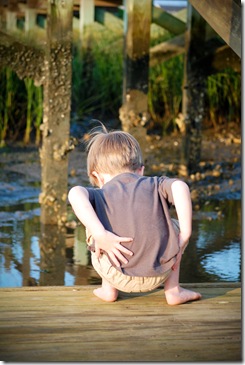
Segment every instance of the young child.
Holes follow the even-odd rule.
[[[181,257],[191,235],[192,225],[192,205],[188,185],[180,180],[166,177],[143,177],[144,168],[142,155],[140,147],[135,138],[127,132],[119,131],[108,132],[103,125],[102,130],[92,133],[87,148],[87,171],[91,184],[99,188],[75,186],[69,192],[68,198],[77,217],[86,228],[87,236],[87,242],[91,251],[93,265],[95,269],[102,278],[102,286],[94,290],[95,295],[105,301],[113,302],[118,298],[118,290],[126,292],[144,292],[153,290],[163,283],[166,300],[169,305],[175,305],[200,299],[202,294],[179,287],[179,274]],[[169,209],[171,205],[175,205],[178,221],[171,218]]]

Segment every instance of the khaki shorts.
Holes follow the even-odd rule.
[[[146,292],[151,291],[155,289],[160,285],[166,281],[172,270],[170,269],[161,276],[151,277],[143,277],[129,276],[122,273],[115,268],[111,263],[109,259],[106,254],[101,254],[98,259],[94,252],[91,252],[92,264],[94,268],[101,278],[109,282],[112,286],[121,291],[130,293],[131,292]],[[174,228],[177,234],[179,234],[179,224],[176,219],[172,219]],[[89,243],[91,237],[89,237],[87,241]]]
[[[110,283],[112,286],[121,291],[130,293],[131,292],[146,292],[151,291],[155,289],[167,279],[172,270],[169,270],[161,276],[151,277],[143,277],[129,276],[122,273],[115,268],[111,263],[109,259],[106,254],[101,254],[98,260],[94,252],[92,252],[92,262],[93,266],[96,271],[101,277],[103,279]]]

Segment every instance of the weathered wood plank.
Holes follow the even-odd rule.
[[[204,58],[205,60],[209,57],[208,61],[213,72],[219,71],[229,67],[233,68],[237,72],[241,72],[241,60],[231,48],[227,44],[217,48],[214,47],[209,49],[209,53],[205,53]],[[154,66],[171,58],[184,53],[185,51],[185,47],[184,35],[180,35],[171,39],[167,41],[150,48],[150,66]],[[212,58],[210,61],[210,56],[212,53]]]
[[[119,300],[114,303],[106,303],[93,296],[92,290],[95,286],[73,287],[50,287],[0,288],[0,359],[6,361],[156,361],[241,361],[241,291],[239,283],[204,283],[202,284],[185,284],[186,287],[195,288],[201,292],[204,298],[200,301],[173,307],[167,305],[162,290],[158,289],[148,294],[121,294]]]
[[[241,58],[241,2],[238,0],[207,0],[203,1],[195,0],[190,0],[190,2],[201,15],[211,26],[222,38],[236,53]]]
[[[152,21],[156,24],[161,26],[165,29],[174,34],[177,35],[181,34],[185,32],[186,24],[175,16],[169,13],[158,7],[153,6],[152,13]]]
[[[157,64],[165,61],[169,59],[185,52],[185,39],[184,34],[175,37],[165,42],[158,44],[155,46],[150,48],[150,66],[153,66]]]

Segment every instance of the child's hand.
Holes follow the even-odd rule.
[[[116,235],[109,231],[105,230],[103,234],[98,236],[94,237],[95,243],[95,253],[98,258],[100,257],[101,251],[106,251],[108,255],[112,261],[116,266],[120,267],[121,265],[119,261],[120,260],[121,262],[126,264],[128,261],[123,255],[122,253],[132,256],[133,254],[131,251],[124,247],[121,243],[126,242],[131,242],[133,238],[125,237],[120,237]]]

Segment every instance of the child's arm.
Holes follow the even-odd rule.
[[[177,256],[177,259],[175,263],[172,267],[172,270],[178,270],[181,257],[185,249],[188,244],[191,234],[192,230],[192,205],[190,193],[188,185],[184,181],[177,180],[172,183],[171,187],[174,203],[179,222],[180,229],[179,238],[179,242],[180,250]]]
[[[192,205],[190,193],[188,185],[184,181],[177,180],[172,183],[171,187],[174,203],[179,222],[180,230],[179,238],[179,242],[182,253],[186,247],[192,232]]]
[[[114,263],[118,266],[120,266],[119,260],[126,264],[128,261],[122,254],[121,252],[126,253],[124,254],[132,255],[132,252],[128,250],[128,249],[121,245],[121,242],[128,242],[132,241],[132,238],[124,237],[120,237],[108,231],[104,228],[92,206],[89,200],[89,196],[88,191],[84,188],[80,186],[77,186],[72,188],[69,192],[68,197],[70,203],[76,215],[81,222],[86,227],[93,237],[95,241],[96,251],[98,257],[100,253],[100,249],[106,251],[109,256]]]

